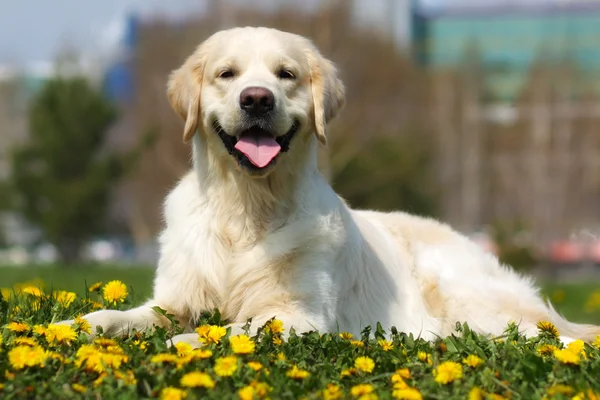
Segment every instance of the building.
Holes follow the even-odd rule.
[[[470,51],[477,55],[486,74],[486,91],[493,100],[511,102],[518,96],[532,63],[543,56],[544,62],[559,62],[568,61],[574,64],[596,91],[600,93],[600,19],[600,1],[557,1],[500,1],[492,2],[439,2],[438,7],[418,7],[414,9],[411,30],[414,55],[424,65],[435,68],[459,66]]]

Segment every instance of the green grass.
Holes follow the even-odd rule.
[[[505,334],[497,340],[490,340],[474,333],[465,325],[458,325],[455,334],[430,343],[392,330],[390,348],[384,348],[381,342],[383,331],[374,327],[353,340],[332,334],[290,334],[289,338],[280,342],[280,334],[263,330],[252,338],[256,348],[248,354],[236,354],[228,333],[203,348],[211,352],[194,353],[185,348],[168,348],[164,341],[180,331],[177,327],[138,333],[106,343],[99,342],[90,345],[80,326],[75,324],[72,337],[61,342],[61,334],[52,336],[48,323],[91,312],[96,307],[127,309],[150,294],[153,270],[148,268],[88,268],[66,270],[53,268],[0,269],[0,286],[6,288],[39,278],[46,283],[45,295],[21,294],[0,300],[0,399],[104,398],[108,399],[163,398],[177,398],[185,392],[187,398],[234,399],[253,391],[257,399],[267,392],[271,399],[322,399],[338,390],[341,398],[384,399],[411,395],[434,399],[463,399],[478,390],[487,393],[481,399],[496,398],[490,394],[514,399],[571,398],[579,393],[586,393],[581,399],[600,394],[600,348],[586,345],[583,353],[574,347],[555,353],[550,346],[563,347],[550,332],[541,332],[540,336],[527,339],[519,335],[515,326],[508,326]],[[551,284],[543,285],[546,293],[559,301],[556,307],[572,319],[588,322],[598,321],[598,312],[586,313],[583,307],[597,286],[583,283],[563,285]],[[106,282],[117,278],[135,289],[136,299],[128,296],[123,303],[108,304],[98,292],[87,292],[85,283]],[[206,372],[214,388],[187,388],[182,382],[183,376],[194,371]],[[78,297],[68,304],[61,303],[49,292],[51,288],[78,292]],[[219,366],[223,357],[235,356],[232,376],[222,376]],[[202,325],[225,325],[218,315],[205,315],[198,323]],[[463,361],[470,356],[476,356],[476,366],[469,366]],[[263,368],[255,372],[250,361],[259,363]],[[362,391],[369,394],[362,397],[352,395]]]

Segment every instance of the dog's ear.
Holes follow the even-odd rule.
[[[342,81],[338,78],[336,69],[333,63],[325,58],[315,49],[311,49],[307,51],[307,58],[310,71],[310,76],[313,104],[313,117],[315,128],[315,133],[318,139],[321,143],[326,144],[327,140],[326,133],[326,124],[337,115],[338,112],[343,108],[345,101],[345,89]]]
[[[186,143],[192,139],[200,125],[199,119],[201,112],[200,107],[203,76],[208,52],[205,45],[200,45],[194,53],[185,62],[181,67],[173,71],[170,76],[168,82],[167,94],[172,107],[185,121],[183,140]]]

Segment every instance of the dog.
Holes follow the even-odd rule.
[[[325,58],[306,37],[263,27],[244,27],[217,32],[200,44],[182,66],[170,74],[167,91],[171,106],[184,120],[183,140],[193,145],[193,167],[169,193],[164,204],[165,227],[159,237],[160,255],[155,278],[153,299],[142,306],[125,311],[101,310],[84,316],[93,327],[101,326],[106,335],[123,335],[133,328],[140,330],[169,325],[169,320],[152,309],[157,306],[172,314],[189,333],[201,313],[218,309],[236,335],[241,333],[250,318],[251,333],[275,316],[294,331],[348,332],[358,336],[365,327],[380,325],[430,340],[453,333],[457,322],[467,322],[473,331],[492,336],[502,335],[512,320],[527,337],[536,335],[538,321],[550,321],[557,327],[564,342],[580,339],[590,341],[600,334],[600,327],[567,322],[542,298],[532,279],[519,275],[464,236],[436,220],[395,212],[388,213],[351,209],[317,171],[317,147],[327,142],[326,126],[344,106],[346,92],[333,63]],[[171,343],[186,342],[199,347],[197,333],[175,335]]]

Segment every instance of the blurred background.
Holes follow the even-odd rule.
[[[336,62],[347,88],[347,106],[329,129],[330,145],[320,150],[320,169],[352,207],[405,211],[443,219],[515,268],[535,275],[558,308],[573,319],[600,321],[600,0],[209,0],[105,0],[101,2],[23,0],[4,4],[0,19],[0,283],[4,293],[31,281],[84,291],[83,281],[121,279],[138,289],[141,297],[148,295],[157,253],[156,235],[162,227],[161,204],[166,194],[190,166],[190,149],[181,142],[182,122],[169,106],[164,89],[169,72],[180,65],[199,43],[217,30],[233,26],[265,25],[309,36],[327,57]]]

